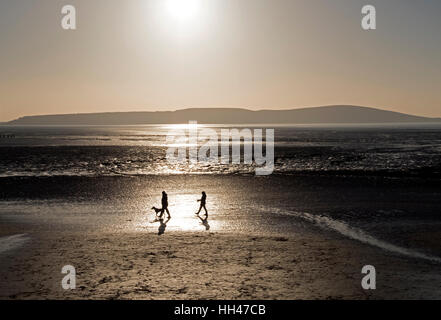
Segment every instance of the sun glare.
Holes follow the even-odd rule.
[[[171,16],[176,19],[182,21],[187,21],[192,19],[196,17],[200,10],[200,0],[167,0],[167,8]]]

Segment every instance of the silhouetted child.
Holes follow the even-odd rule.
[[[207,197],[205,192],[203,190],[201,199],[196,200],[199,202],[201,202],[200,207],[197,213],[196,213],[198,216],[203,207],[205,211],[205,214],[208,218],[208,213],[206,207],[206,197]]]

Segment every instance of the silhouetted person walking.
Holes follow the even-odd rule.
[[[166,211],[169,219],[171,218],[171,216],[168,209],[168,197],[166,192],[164,190],[162,193],[162,197],[161,201],[162,205],[160,217],[162,218],[164,211]]]
[[[201,202],[200,207],[197,213],[196,213],[198,216],[203,207],[205,211],[205,214],[208,218],[208,213],[206,207],[206,199],[207,197],[205,191],[204,192],[203,190],[201,199],[196,200],[199,202]]]

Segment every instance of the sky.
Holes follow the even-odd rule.
[[[282,109],[339,104],[361,105],[425,116],[441,117],[441,1],[433,0],[194,0],[0,0],[0,121],[6,121],[27,115],[125,111],[157,111],[196,107],[239,107],[251,109]],[[361,29],[361,8],[369,3],[377,9],[377,29],[368,31]],[[63,30],[61,26],[61,8],[68,4],[76,6],[77,30]]]

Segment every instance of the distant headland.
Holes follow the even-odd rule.
[[[191,120],[206,124],[294,124],[316,124],[327,123],[331,124],[340,123],[344,124],[357,123],[408,123],[441,122],[441,118],[434,118],[418,116],[368,107],[343,105],[313,107],[284,110],[261,110],[255,111],[238,108],[192,108],[173,111],[141,112],[121,112],[69,114],[26,116],[8,122],[0,123],[4,125],[131,125],[154,124],[169,124],[186,123]]]

